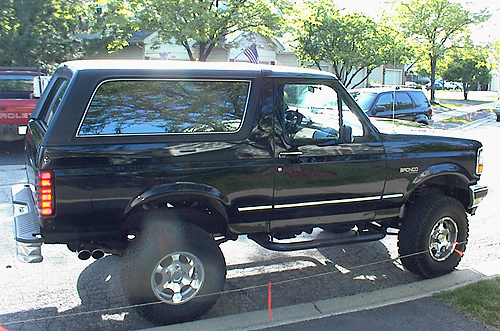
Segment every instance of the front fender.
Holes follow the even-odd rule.
[[[470,182],[471,174],[467,170],[467,169],[460,165],[452,163],[445,163],[441,164],[433,165],[427,168],[415,177],[411,182],[408,187],[408,191],[412,191],[416,187],[428,180],[435,177],[445,175],[450,175],[457,176],[463,180],[465,184],[466,183]]]

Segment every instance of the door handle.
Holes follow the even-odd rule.
[[[292,156],[299,156],[303,154],[301,151],[294,151],[292,152],[280,152],[279,155],[280,159],[281,157]]]

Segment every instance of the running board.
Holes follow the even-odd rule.
[[[384,238],[386,234],[385,232],[376,232],[378,233],[359,234],[343,237],[336,237],[301,241],[293,242],[281,242],[273,241],[273,237],[266,233],[259,233],[249,234],[248,237],[263,247],[267,249],[278,251],[288,251],[335,246],[349,244],[376,241]]]

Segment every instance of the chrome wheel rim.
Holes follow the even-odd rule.
[[[205,271],[202,262],[193,254],[185,252],[176,252],[166,256],[160,261],[156,265],[152,274],[151,281],[151,287],[156,297],[163,302],[174,305],[185,303],[195,297],[201,289],[205,279]]]
[[[457,243],[458,233],[458,227],[456,223],[452,218],[448,217],[444,217],[437,222],[433,228],[430,234],[429,243],[429,252],[432,258],[437,261],[443,261],[447,259],[454,251],[455,247]]]

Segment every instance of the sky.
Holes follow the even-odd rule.
[[[481,0],[477,0],[473,1],[460,1],[465,9],[472,11],[476,11],[480,8],[489,8],[489,11],[492,16],[488,21],[478,26],[473,29],[473,40],[479,43],[490,42],[496,39],[500,40],[500,2],[497,0],[491,0],[487,1]]]
[[[478,12],[482,9],[487,8],[492,16],[488,21],[471,29],[473,32],[472,37],[475,43],[479,45],[494,41],[496,39],[500,39],[500,1],[496,0],[450,0],[450,1],[462,4],[463,8],[472,12]],[[346,9],[359,11],[370,16],[376,16],[391,7],[386,3],[393,1],[381,0],[336,0],[335,2],[338,7],[345,7]]]

